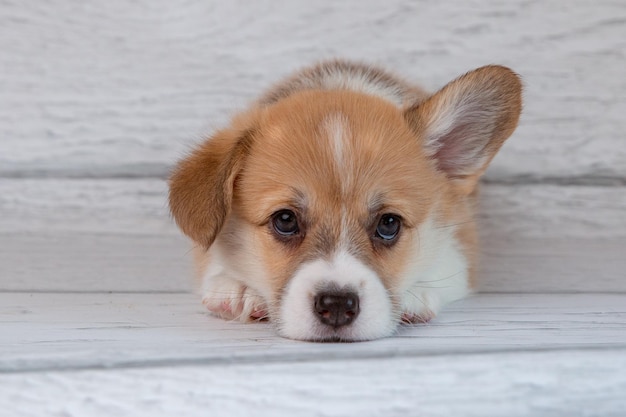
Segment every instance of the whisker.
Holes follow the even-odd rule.
[[[433,280],[423,281],[419,281],[419,283],[427,283],[440,282],[445,280],[450,279],[462,273],[465,270],[459,270],[459,271],[449,276],[442,278]]]
[[[441,289],[452,288],[455,286],[430,286],[414,285],[413,288],[424,289]]]
[[[460,270],[455,273],[445,277],[432,280],[422,281],[417,281],[416,283],[412,284],[411,288],[428,288],[432,289],[443,288],[450,288],[450,286],[423,286],[419,284],[426,284],[440,282],[453,278],[464,272],[464,270]],[[392,292],[400,292],[404,291],[401,287],[396,287],[391,289]]]
[[[472,223],[475,221],[472,219],[469,220],[456,223],[448,224],[440,226],[436,226],[435,229],[442,229],[454,227]]]
[[[428,307],[422,298],[417,295],[416,294],[409,290],[405,291],[417,299],[424,307]]]
[[[260,295],[256,294],[243,294],[239,292],[218,291],[217,291],[216,291],[211,290],[206,292],[211,294],[226,295],[234,295],[242,297],[250,297],[259,296],[260,298]]]
[[[194,245],[186,251],[184,255],[185,257],[189,255],[192,251],[200,247],[198,246],[200,245]]]

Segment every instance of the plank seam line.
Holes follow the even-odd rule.
[[[524,346],[506,348],[486,349],[471,351],[455,350],[443,352],[437,351],[411,352],[384,351],[372,352],[330,352],[326,351],[314,352],[278,352],[274,354],[251,354],[247,356],[229,357],[204,357],[177,359],[159,359],[140,361],[122,361],[111,364],[87,365],[69,365],[62,367],[49,365],[26,367],[19,369],[10,368],[5,365],[0,367],[0,374],[17,374],[49,372],[97,371],[175,367],[198,366],[206,367],[248,365],[254,364],[262,366],[268,364],[291,364],[342,361],[376,360],[385,359],[413,359],[433,357],[458,356],[476,356],[500,354],[546,353],[557,352],[595,352],[599,354],[603,352],[626,352],[626,344],[619,344],[584,346],[528,347]],[[302,353],[306,353],[306,357],[302,357]]]

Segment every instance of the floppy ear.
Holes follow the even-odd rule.
[[[232,128],[217,132],[214,136],[195,149],[189,156],[178,163],[170,177],[169,186],[169,203],[171,212],[177,224],[185,234],[204,247],[208,249],[221,229],[231,208],[235,180],[243,165],[244,160],[250,146],[253,134],[251,129],[247,130]]]
[[[521,110],[521,94],[522,86],[519,77],[510,69],[500,66],[485,66],[470,72],[451,82],[428,99],[405,111],[405,118],[411,127],[423,140],[425,152],[434,159],[438,168],[470,192],[501,146],[516,128]]]

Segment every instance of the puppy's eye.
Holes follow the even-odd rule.
[[[273,214],[272,219],[272,224],[274,229],[279,235],[283,237],[287,237],[295,235],[299,232],[299,228],[297,220],[295,213],[290,210],[281,210]]]
[[[383,214],[380,218],[376,230],[376,237],[388,242],[394,240],[397,236],[400,230],[401,226],[401,220],[399,216],[392,214]]]

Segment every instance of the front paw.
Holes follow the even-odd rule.
[[[227,320],[235,320],[243,322],[259,321],[268,317],[268,311],[267,306],[263,298],[255,291],[243,285],[233,281],[216,286],[207,290],[204,294],[202,302],[207,308],[211,312],[215,315]]]
[[[435,318],[440,307],[439,300],[437,296],[431,293],[424,291],[421,292],[412,290],[404,293],[402,297],[402,306],[400,320],[401,322],[407,324],[426,323]]]

